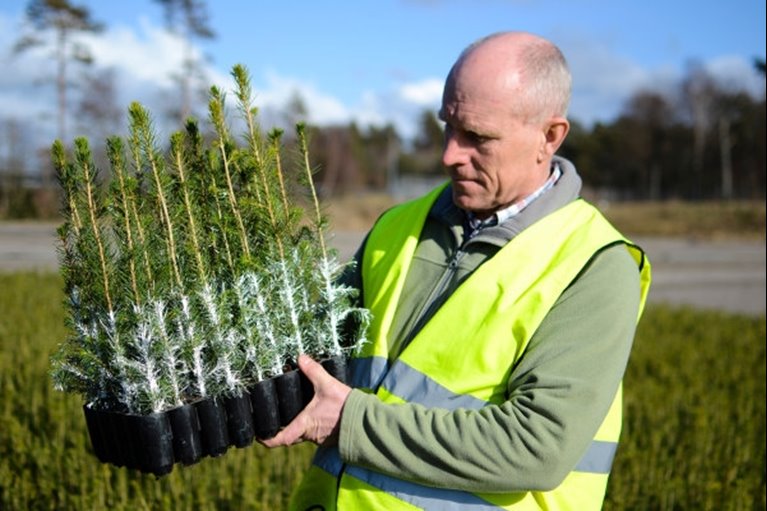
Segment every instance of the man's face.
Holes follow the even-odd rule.
[[[541,148],[545,141],[544,127],[536,124],[525,122],[514,107],[518,101],[508,84],[499,84],[481,73],[451,72],[444,91],[440,117],[445,123],[445,139],[442,160],[447,169],[453,185],[453,200],[458,207],[475,213],[482,219],[495,211],[519,201],[542,185],[548,175],[548,169],[541,170]]]

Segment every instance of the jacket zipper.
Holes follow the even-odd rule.
[[[437,310],[433,310],[436,299],[443,294],[454,277],[458,269],[460,261],[466,253],[464,249],[465,244],[456,250],[449,260],[447,265],[438,282],[421,308],[416,321],[406,342],[403,346],[403,350],[420,331]]]

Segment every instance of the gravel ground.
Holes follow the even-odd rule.
[[[653,269],[653,285],[649,298],[651,302],[693,306],[697,308],[718,310],[756,315],[765,313],[765,244],[759,241],[720,241],[706,242],[695,240],[656,238],[642,238],[633,240],[645,249],[649,256]],[[0,222],[0,271],[36,270],[41,271],[56,271],[58,263],[56,248],[55,223]],[[350,257],[362,239],[363,233],[355,231],[340,231],[333,234],[330,243],[337,248],[341,257],[345,259]]]

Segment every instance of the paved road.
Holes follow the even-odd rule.
[[[683,239],[643,238],[634,240],[647,251],[653,266],[653,285],[650,295],[650,302],[690,305],[694,307],[752,314],[765,314],[765,246],[763,242],[703,242]],[[57,268],[55,224],[47,223],[0,222],[0,271],[35,270],[51,271]],[[334,234],[330,241],[344,259],[350,256],[362,239],[362,233],[342,231]]]

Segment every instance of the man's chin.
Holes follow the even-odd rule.
[[[487,204],[481,202],[474,197],[458,193],[453,193],[453,201],[456,206],[462,210],[474,213],[479,218],[485,218],[491,215],[495,210],[487,207]]]
[[[467,211],[475,211],[477,208],[477,203],[472,197],[465,194],[457,193],[453,192],[453,201],[456,206],[461,209]]]

